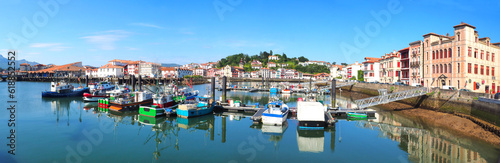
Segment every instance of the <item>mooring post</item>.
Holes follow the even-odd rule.
[[[131,78],[132,91],[135,91],[136,89],[135,90],[136,86],[135,79],[135,75],[132,75]]]
[[[139,75],[138,80],[138,90],[141,91],[142,89],[142,79],[141,75]]]
[[[225,76],[223,76],[223,83],[222,87],[223,90],[222,94],[223,92],[223,97],[222,102],[225,102],[226,100],[226,85],[227,77]]]
[[[211,80],[211,91],[212,101],[215,102],[215,77],[212,77]]]
[[[85,78],[86,86],[87,88],[88,86],[88,79],[89,81],[88,76],[87,74]]]
[[[336,103],[336,79],[332,79],[332,86],[330,96],[331,94],[331,105],[332,109],[336,107],[335,105]]]

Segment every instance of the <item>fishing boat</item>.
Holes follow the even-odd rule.
[[[87,87],[83,87],[81,86],[76,88],[72,85],[67,83],[67,82],[62,81],[60,82],[51,82],[51,90],[49,91],[43,91],[42,93],[42,97],[73,97],[78,96],[82,97],[85,92],[89,92],[89,88]]]
[[[105,94],[107,93],[103,92],[105,91],[99,90],[93,90],[95,91],[90,91],[90,93],[83,93],[83,101],[86,102],[96,102],[100,99],[108,98],[110,96]]]
[[[183,104],[180,104],[176,110],[177,114],[177,116],[183,118],[187,118],[205,115],[212,113],[215,105],[215,102],[210,103],[210,97],[206,96],[196,96],[195,101],[187,101]]]
[[[125,93],[114,96],[110,96],[109,104],[109,109],[110,111],[121,112],[138,110],[140,106],[147,106],[152,104],[153,102],[152,93],[144,91],[137,91],[135,92]]]
[[[272,101],[265,105],[265,110],[262,114],[262,123],[268,125],[281,125],[286,121],[289,111],[289,109],[287,105],[281,101]]]
[[[280,92],[283,94],[290,94],[291,92],[291,90],[289,89],[284,89]]]
[[[154,94],[153,97],[153,105],[151,106],[140,106],[139,110],[139,114],[145,116],[155,117],[164,115],[168,113],[169,113],[169,115],[175,114],[176,113],[172,111],[180,104],[178,102],[174,100],[174,95],[169,93],[164,93],[160,94]]]
[[[363,113],[359,113],[349,112],[347,114],[348,118],[367,118],[367,114]]]
[[[322,104],[320,102],[312,101],[301,101],[301,98],[297,103],[297,118],[299,122],[298,125],[299,125],[299,129],[312,130],[322,130],[326,126],[325,119],[325,113],[327,108]]]
[[[89,83],[89,88],[92,93],[92,91],[101,90],[105,91],[107,90],[111,90],[115,88],[115,85],[110,84],[108,81],[102,81],[104,82],[94,83]]]

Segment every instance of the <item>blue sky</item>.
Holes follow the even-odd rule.
[[[84,65],[100,66],[113,59],[143,60],[160,63],[176,63],[180,64],[216,61],[231,54],[242,53],[252,55],[271,50],[275,53],[285,53],[290,57],[305,56],[312,60],[321,60],[329,62],[345,63],[362,62],[364,57],[379,57],[385,53],[404,48],[411,42],[422,39],[422,35],[430,32],[453,35],[453,26],[465,22],[477,27],[480,37],[490,37],[493,42],[500,42],[500,1],[463,1],[447,0],[443,1],[423,0],[341,1],[327,0],[323,1],[281,0],[270,1],[260,0],[216,0],[196,1],[192,0],[134,1],[61,0],[61,4],[56,0],[2,0],[0,4],[0,37],[0,52],[4,57],[8,48],[19,51],[18,59],[25,59],[46,64],[50,63],[59,64],[82,61]],[[48,12],[38,3],[55,2],[58,7],[50,6],[49,10],[54,12]],[[356,29],[367,36],[361,44],[354,41],[360,36]],[[382,17],[380,22],[372,13],[388,13],[389,17]],[[26,30],[31,26],[37,31]]]

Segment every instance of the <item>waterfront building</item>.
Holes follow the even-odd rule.
[[[354,64],[351,64],[346,67],[347,71],[347,79],[351,79],[353,77],[356,79],[358,79],[358,71],[361,70],[362,70],[362,64],[361,64],[356,61]]]
[[[98,77],[98,73],[96,72],[98,72],[98,68],[89,68],[85,69],[85,75],[91,78],[96,77]]]
[[[341,71],[343,66],[341,65],[332,65],[330,68],[330,74],[331,78],[334,78],[341,77],[341,73],[339,72]]]
[[[413,86],[422,85],[423,85],[422,75],[423,69],[423,54],[422,56],[423,48],[423,42],[419,40],[420,41],[415,41],[409,44],[409,56],[410,54],[409,61],[410,67],[409,71],[410,75],[409,85]]]
[[[259,71],[252,71],[251,74],[251,78],[259,78]]]
[[[395,49],[393,52],[383,55],[380,60],[380,69],[379,73],[380,77],[380,82],[383,83],[394,83],[399,81],[400,79],[400,73],[401,69],[400,60],[400,52],[396,52]]]
[[[25,72],[26,75],[30,77],[54,77],[52,76],[66,77],[70,76],[71,77],[77,77],[85,75],[85,68],[83,68],[82,63],[83,62],[74,62],[76,63],[72,63],[58,66],[54,65],[51,66],[44,69],[33,71],[29,71]]]
[[[268,78],[270,74],[268,73],[270,72],[268,68],[262,68],[261,70],[260,68],[260,73],[261,77],[266,78]]]
[[[279,57],[276,55],[270,55],[269,57],[268,55],[268,60],[279,60]]]
[[[97,76],[100,77],[123,77],[124,75],[124,66],[116,65],[111,64],[113,63],[109,63],[107,64],[102,66],[98,69]]]
[[[22,71],[32,71],[32,66],[31,68],[30,64],[26,63],[22,63],[21,65],[20,63],[20,67],[19,70]]]
[[[404,83],[409,85],[410,83],[410,67],[409,62],[410,64],[409,52],[409,48],[405,48],[398,51],[400,54],[400,59],[401,71],[401,75],[400,82]]]
[[[176,71],[174,67],[162,67],[161,70],[162,76],[166,78],[173,78],[175,75],[175,71]]]
[[[445,85],[454,86],[459,89],[463,88],[471,90],[475,92],[490,93],[499,92],[500,86],[500,79],[498,79],[499,73],[497,69],[500,59],[497,55],[500,53],[499,43],[491,43],[489,37],[480,38],[475,26],[462,22],[461,24],[454,26],[454,36],[444,35],[439,35],[434,33],[430,33],[423,35],[424,39],[424,74],[424,86],[429,87],[441,87]]]
[[[197,68],[196,70],[195,68],[195,73],[193,74],[197,75],[202,76],[204,77],[207,76],[207,72],[206,69],[201,68]]]
[[[214,77],[218,76],[218,72],[221,70],[217,68],[209,68],[211,69],[207,69],[207,76],[210,77]]]
[[[187,75],[193,75],[193,71],[191,69],[176,67],[175,68],[174,67],[175,71],[174,77],[181,78],[182,78]]]
[[[380,70],[380,62],[379,64],[380,58],[365,57],[365,62],[362,63],[364,67],[363,70],[364,74],[364,78],[365,82],[379,82],[380,80],[380,74],[379,76]]]
[[[139,71],[141,76],[144,77],[154,77],[158,74],[160,74],[160,71],[161,65],[156,63],[148,62],[143,62],[139,63]]]
[[[326,73],[319,73],[312,76],[314,77],[314,78],[319,80],[323,80],[328,79],[330,78],[330,74]]]
[[[321,65],[328,66],[329,68],[330,64],[330,63],[323,61],[308,61],[304,62],[299,62],[299,65],[306,66],[310,65],[311,64]]]

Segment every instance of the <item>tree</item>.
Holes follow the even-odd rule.
[[[284,52],[282,56],[284,62],[287,62],[288,60],[287,56]]]
[[[297,59],[299,59],[299,62],[303,62],[310,61],[308,59],[303,56],[301,56]]]
[[[342,66],[347,66],[349,64],[345,63],[341,63]]]
[[[362,70],[358,70],[358,81],[364,81],[364,72]]]
[[[273,55],[273,51],[271,49],[270,51],[270,55]]]
[[[332,62],[332,65],[336,65],[336,62]]]

